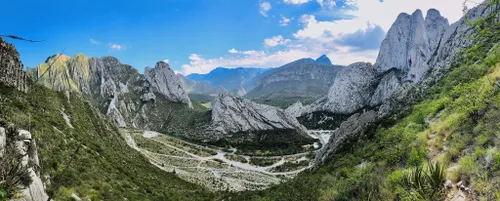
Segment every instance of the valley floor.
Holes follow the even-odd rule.
[[[317,151],[320,145],[315,144],[315,150],[291,155],[273,156],[252,156],[235,154],[237,149],[229,150],[213,146],[204,146],[192,143],[157,132],[128,129],[122,129],[121,133],[128,145],[147,157],[152,164],[165,171],[174,173],[181,178],[188,181],[202,185],[214,191],[223,190],[235,191],[256,190],[263,189],[291,178],[308,169],[312,166]],[[320,140],[321,144],[325,144],[330,137],[331,131],[309,131],[310,136]]]

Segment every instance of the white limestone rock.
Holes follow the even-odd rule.
[[[123,128],[127,126],[127,125],[122,114],[121,114],[116,105],[117,103],[117,97],[114,97],[111,101],[108,107],[108,109],[106,115],[115,122],[117,126]]]
[[[391,71],[382,78],[374,93],[371,98],[370,102],[370,106],[374,107],[381,104],[389,99],[393,97],[401,90],[402,84],[398,76],[396,71]]]
[[[285,110],[286,113],[293,117],[300,117],[302,114],[304,110],[304,108],[303,104],[299,101],[290,106]]]
[[[185,103],[192,107],[191,102],[187,94],[183,88],[181,82],[174,72],[166,62],[161,61],[157,62],[155,68],[146,67],[144,71],[144,75],[151,84],[154,89],[164,96],[169,100],[176,102],[180,102]]]
[[[260,104],[251,101],[240,97],[235,97],[229,94],[220,94],[212,103],[212,111],[211,124],[214,131],[224,134],[227,134],[240,132],[255,131],[279,129],[293,129],[305,132],[304,127],[293,117],[288,114],[282,109],[268,105]]]
[[[7,138],[5,130],[5,128],[1,127],[0,128],[0,158],[2,158],[5,151],[6,142]]]
[[[449,28],[449,23],[447,19],[442,16],[441,15],[439,11],[435,9],[429,9],[425,18],[425,22],[430,52],[433,53],[436,51],[439,46],[440,41],[442,36],[446,30],[447,29]]]
[[[370,63],[359,62],[350,65],[343,70],[338,74],[332,87],[331,87],[328,95],[326,101],[316,102],[316,106],[313,102],[313,108],[308,109],[314,111],[329,111],[333,113],[344,114],[350,114],[362,108],[367,105],[374,90],[373,85],[376,81],[376,73],[373,67]]]

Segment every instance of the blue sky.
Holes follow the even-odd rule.
[[[146,0],[140,1],[124,0],[118,1],[74,0],[70,1],[62,0],[17,0],[3,2],[0,18],[0,34],[10,34],[35,40],[45,40],[40,43],[29,43],[21,41],[7,40],[16,45],[25,66],[33,67],[42,62],[48,57],[65,49],[64,54],[71,55],[82,53],[91,57],[114,56],[124,63],[134,66],[141,72],[145,66],[153,66],[157,61],[168,60],[171,66],[177,71],[187,74],[195,72],[205,73],[218,66],[233,67],[275,67],[303,57],[316,57],[326,53],[335,64],[347,64],[358,61],[375,61],[380,43],[392,23],[400,12],[412,12],[418,8],[425,12],[430,8],[436,8],[453,23],[461,16],[461,0],[384,0],[238,0]]]

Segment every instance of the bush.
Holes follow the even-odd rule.
[[[415,192],[418,198],[425,200],[438,200],[443,197],[444,183],[446,179],[446,172],[445,168],[438,163],[429,164],[426,171],[421,165],[417,167],[409,173],[405,175],[405,183],[409,186],[411,191]]]

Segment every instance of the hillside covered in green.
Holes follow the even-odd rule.
[[[198,186],[179,179],[174,174],[163,171],[154,166],[138,152],[128,146],[120,134],[117,127],[88,102],[83,100],[80,94],[55,92],[40,85],[30,85],[30,90],[26,94],[4,86],[0,87],[0,119],[5,122],[12,122],[19,128],[29,130],[37,140],[41,157],[41,168],[43,177],[47,186],[47,192],[56,200],[70,200],[73,193],[92,200],[160,200],[211,200],[213,194]],[[64,120],[67,115],[68,121]]]

